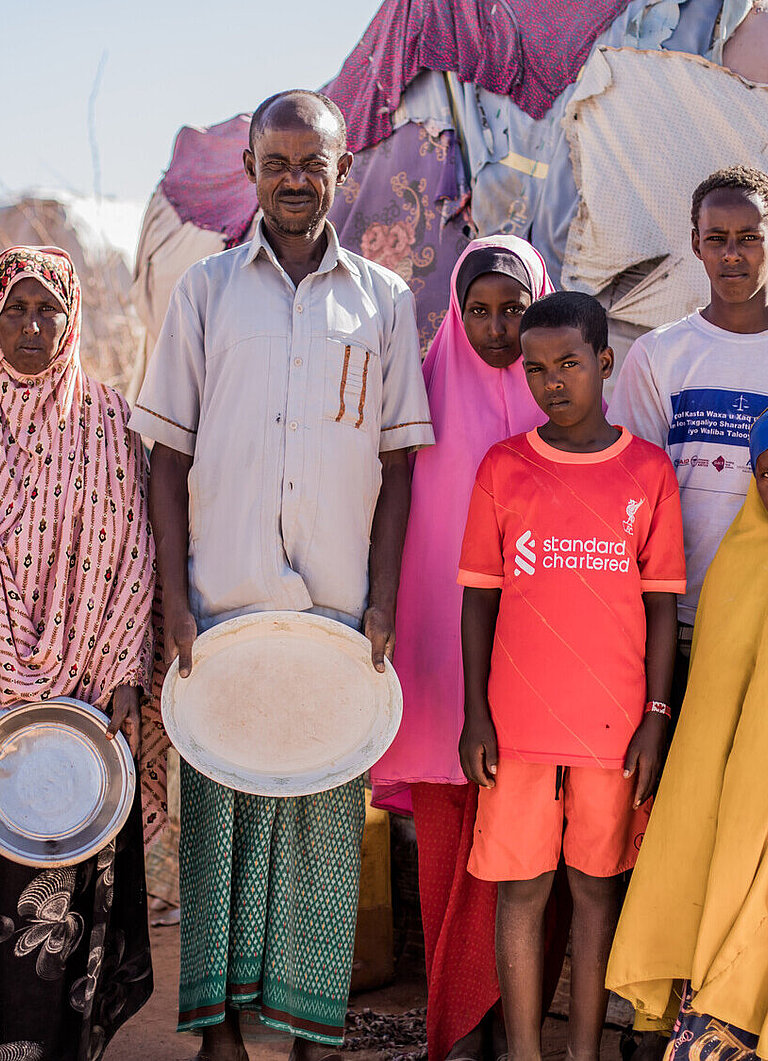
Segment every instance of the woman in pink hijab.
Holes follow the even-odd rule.
[[[458,745],[463,722],[463,679],[460,636],[461,588],[456,582],[461,543],[474,476],[482,457],[494,442],[538,426],[545,419],[529,392],[520,360],[519,321],[526,307],[554,289],[540,255],[528,242],[514,236],[496,235],[472,241],[460,257],[451,277],[450,305],[423,365],[437,445],[417,453],[413,470],[412,501],[398,598],[395,663],[404,691],[404,716],[396,741],[372,771],[374,804],[401,813],[413,813],[418,840],[420,892],[428,977],[428,1050],[431,1061],[487,1058],[494,1061],[506,1052],[494,947],[496,885],[470,876],[466,870],[477,803],[477,786],[468,784],[459,764]],[[555,982],[560,962],[552,962]]]

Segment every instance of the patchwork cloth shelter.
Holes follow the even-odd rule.
[[[648,329],[677,318],[683,305],[687,311],[706,304],[709,290],[706,274],[690,250],[690,191],[717,166],[744,164],[768,170],[768,142],[765,135],[768,116],[768,86],[753,86],[737,75],[698,56],[660,51],[654,52],[601,48],[593,57],[567,107],[563,126],[571,148],[574,175],[580,192],[579,206],[567,236],[562,271],[562,285],[596,295],[606,290],[617,275],[644,265],[647,274],[625,294],[617,293],[610,306],[613,316]]]
[[[702,279],[690,254],[687,216],[690,191],[706,173],[737,161],[768,168],[768,158],[756,130],[768,126],[768,95],[754,84],[768,83],[768,11],[758,0],[386,0],[326,91],[343,108],[356,161],[348,184],[340,191],[331,215],[344,245],[398,271],[416,295],[421,341],[425,352],[445,311],[451,267],[469,237],[502,231],[530,238],[541,251],[556,284],[596,293],[608,308],[613,342],[621,356],[638,333],[693,310],[703,299]],[[250,238],[257,204],[241,167],[249,114],[243,113],[207,129],[186,127],[179,131],[170,164],[147,208],[138,252],[133,292],[137,309],[148,330],[146,352],[151,353],[173,284],[186,267],[199,258]]]

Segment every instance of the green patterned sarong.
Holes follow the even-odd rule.
[[[337,1046],[342,1042],[352,964],[359,881],[360,851],[365,812],[362,777],[336,789],[304,797],[278,799],[242,794],[211,781],[181,761],[181,829],[180,846],[181,954],[179,1032],[223,1022],[226,1005],[257,1011],[264,1023],[310,1040]]]

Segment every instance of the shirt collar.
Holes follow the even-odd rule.
[[[331,222],[326,220],[324,229],[328,242],[326,251],[314,275],[330,272],[338,265],[342,265],[351,273],[358,275],[359,271],[349,253],[340,245],[337,233]],[[262,216],[258,222],[243,265],[244,268],[251,263],[262,253],[276,268],[281,269],[275,253],[266,236]]]

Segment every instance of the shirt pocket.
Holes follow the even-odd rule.
[[[358,342],[342,339],[326,339],[326,380],[325,419],[367,431],[380,421],[381,368],[379,356]]]

